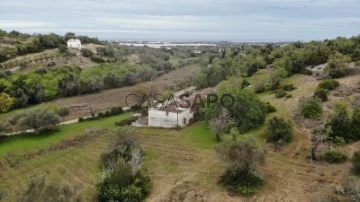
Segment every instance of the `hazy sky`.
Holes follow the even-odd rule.
[[[360,34],[360,0],[30,0],[0,0],[0,29],[9,30],[18,30],[29,33],[45,33],[52,32],[63,34],[70,31],[80,34],[86,34],[100,38],[117,39],[172,40],[221,40],[244,41],[271,41],[324,39],[339,36],[351,36]]]

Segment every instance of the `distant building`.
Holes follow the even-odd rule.
[[[76,48],[81,49],[81,41],[78,39],[69,39],[67,42],[67,47],[72,48]]]

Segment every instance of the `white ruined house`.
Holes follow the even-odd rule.
[[[72,48],[76,48],[81,49],[81,41],[78,39],[69,39],[67,42],[67,47]]]
[[[187,126],[192,120],[194,115],[194,112],[190,107],[186,108],[182,108],[173,104],[170,105],[166,107],[157,109],[158,108],[149,108],[148,113],[148,126],[153,127],[174,128],[178,126],[183,127]]]
[[[194,95],[195,87],[189,87],[189,88],[179,91],[173,94],[174,98],[175,98],[174,102],[166,103],[156,107],[150,107],[148,110],[148,116],[140,118],[140,119],[132,124],[133,126],[140,127],[155,127],[168,128],[185,127],[193,121],[194,117],[195,109],[187,105],[190,104],[183,101],[178,98],[185,93],[191,95],[186,100],[190,101],[191,104],[194,103],[195,96]],[[213,88],[206,88],[208,89],[203,89],[195,93],[201,95],[202,98],[205,99],[207,94],[215,92]]]

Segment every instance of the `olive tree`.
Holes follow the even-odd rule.
[[[226,108],[222,108],[219,116],[214,118],[209,121],[209,128],[215,133],[217,141],[222,141],[222,135],[223,133],[233,122],[227,109]]]
[[[220,182],[231,190],[240,194],[251,194],[256,192],[264,183],[262,172],[262,168],[265,162],[265,151],[261,148],[257,146],[254,139],[251,138],[240,141],[241,140],[233,141],[229,141],[217,148],[218,153],[221,155],[224,161],[228,166],[226,173],[222,177]]]

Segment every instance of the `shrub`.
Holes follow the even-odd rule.
[[[318,88],[314,93],[314,97],[319,99],[324,102],[328,100],[328,96],[329,92],[327,89],[322,88]]]
[[[257,147],[257,146],[253,138],[240,141],[230,141],[223,145],[216,150],[223,156],[226,161],[230,166],[227,170],[225,174],[221,178],[220,183],[232,191],[241,194],[247,195],[252,194],[258,192],[263,185],[264,181],[260,175],[261,171],[261,168],[264,163],[265,158],[265,154],[263,150]]]
[[[292,126],[290,122],[285,120],[285,119],[277,117],[273,117],[273,118],[269,120],[268,127],[267,131],[268,131],[267,139],[272,142],[279,142],[277,143],[284,142],[290,142],[292,139],[292,135],[293,131],[292,130]]]
[[[97,194],[99,202],[112,201],[143,201],[150,192],[151,188],[151,181],[150,179],[141,167],[143,160],[143,151],[136,143],[134,136],[135,130],[128,127],[124,127],[117,131],[111,140],[111,151],[101,155],[101,167],[105,176],[103,180],[97,185]]]
[[[102,58],[97,56],[92,56],[91,59],[93,62],[99,63],[103,63],[106,61]]]
[[[81,54],[85,57],[92,57],[93,55],[93,53],[90,49],[84,48],[81,49]]]
[[[323,157],[325,161],[329,162],[330,163],[341,163],[346,161],[347,160],[347,156],[342,152],[335,150],[331,150],[326,152],[325,151],[324,157]]]
[[[0,113],[3,112],[7,112],[11,109],[14,104],[15,100],[7,94],[5,93],[0,93]]]
[[[121,121],[115,123],[116,126],[123,126],[132,125],[130,124],[138,119],[138,117],[134,116],[132,116],[132,117],[125,119]]]
[[[303,117],[311,119],[315,119],[321,116],[323,111],[322,107],[321,102],[319,99],[310,97],[308,98],[304,98],[306,97],[299,99],[299,106],[298,106],[300,113]]]
[[[320,83],[319,82],[318,88],[325,89],[331,91],[336,89],[340,84],[339,82],[333,79],[327,79],[329,80],[325,80]]]
[[[360,176],[360,150],[356,152],[355,152],[352,159],[353,169],[353,170],[355,174],[356,175]]]
[[[267,113],[271,113],[276,112],[276,108],[272,105],[270,104],[272,103],[269,102],[265,103],[265,104],[267,111]]]
[[[283,89],[279,89],[275,91],[275,97],[278,98],[282,98],[286,96],[287,95],[286,91],[282,90]]]
[[[326,125],[330,126],[332,130],[331,129],[330,137],[334,138],[337,137],[341,137],[347,142],[351,142],[360,140],[360,108],[356,108],[353,113],[351,118],[351,115],[347,105],[345,104],[340,104],[342,103],[335,105],[335,112],[330,121]]]
[[[118,115],[123,113],[123,110],[121,106],[117,107],[112,107],[111,110],[111,114],[114,115]]]
[[[110,111],[106,111],[104,114],[105,117],[108,117],[112,116],[111,112]]]
[[[288,94],[287,93],[286,98],[292,98],[293,97],[292,94]]]
[[[292,84],[286,84],[282,87],[283,89],[283,90],[287,91],[291,91],[296,89],[296,87]]]
[[[96,115],[101,118],[105,117],[105,114],[102,112],[100,112]]]
[[[33,175],[30,178],[24,189],[21,193],[17,195],[17,201],[27,202],[40,201],[78,201],[82,201],[81,196],[77,192],[76,188],[72,186],[65,184],[58,184],[57,182],[53,182],[46,180],[45,176],[40,175],[40,176]]]
[[[238,171],[229,170],[225,171],[227,172],[221,177],[220,184],[221,184],[226,187],[230,190],[236,193],[243,195],[249,195],[257,193],[264,184],[264,180],[260,177],[253,173],[240,170]]]
[[[71,110],[67,107],[63,107],[61,108],[60,108],[58,112],[59,116],[63,117],[69,115],[70,111]]]
[[[82,122],[86,120],[82,117],[81,116],[78,120],[78,122]]]
[[[10,121],[11,123],[15,125],[15,124],[19,125],[22,129],[33,129],[38,132],[40,132],[53,129],[59,122],[60,124],[60,119],[59,115],[52,110],[48,109],[37,108],[35,109],[31,109],[15,115]]]

